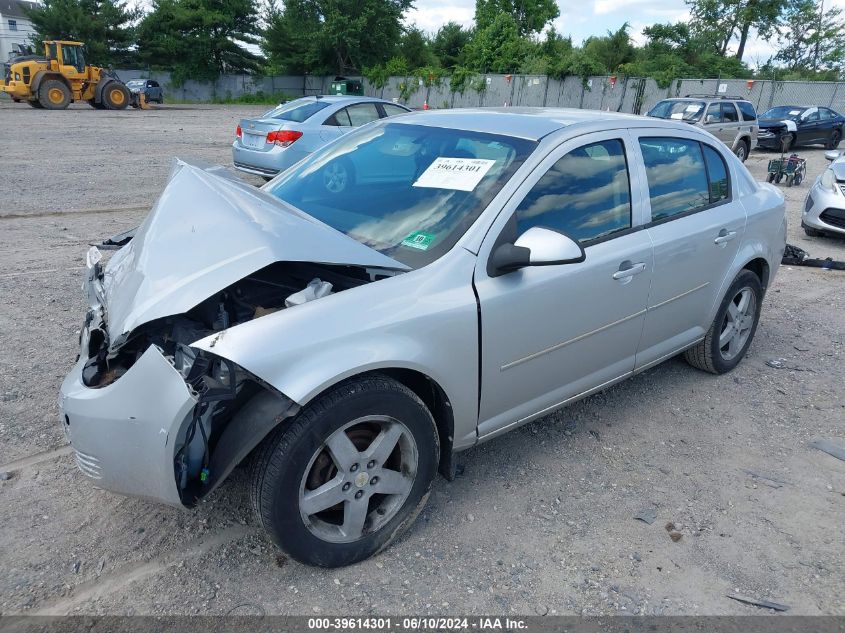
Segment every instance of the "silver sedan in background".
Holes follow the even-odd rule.
[[[818,177],[809,191],[805,201],[801,224],[808,236],[815,237],[821,237],[827,235],[836,235],[845,237],[845,153],[837,150],[830,150],[825,153],[825,157],[832,162],[830,166]]]
[[[405,106],[379,99],[357,96],[316,96],[301,98],[282,104],[254,119],[242,119],[236,129],[236,137],[232,146],[234,167],[238,170],[268,178],[273,177],[331,141],[354,129],[372,121],[409,112]]]
[[[89,251],[87,281],[89,310],[82,329],[78,360],[61,387],[61,419],[83,473],[103,488],[188,508],[207,496],[251,453],[252,501],[259,521],[279,547],[300,562],[331,567],[350,564],[377,553],[412,522],[426,501],[435,473],[454,478],[454,455],[682,353],[693,367],[720,375],[743,360],[755,335],[766,289],[771,285],[784,252],[786,228],[784,197],[772,184],[756,183],[736,156],[712,135],[685,123],[582,110],[508,108],[414,113],[369,124],[320,149],[260,189],[185,163],[178,164],[163,195],[130,242],[103,267],[96,250]],[[342,192],[330,176],[339,170],[348,175]],[[711,380],[701,388],[719,390]]]

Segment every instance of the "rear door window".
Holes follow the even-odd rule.
[[[641,138],[639,142],[646,169],[651,207],[651,221],[656,222],[668,219],[700,209],[710,204],[710,194],[707,173],[701,147],[697,141],[679,138]]]
[[[381,118],[375,104],[373,103],[359,103],[347,107],[346,110],[353,127],[357,127]]]
[[[712,147],[707,145],[702,145],[707,171],[710,195],[709,202],[712,204],[730,199],[730,192],[727,166],[721,154]]]
[[[328,118],[324,123],[324,125],[332,126],[351,127],[352,125],[349,116],[346,109],[344,108]]]
[[[733,103],[722,103],[722,121],[728,123],[738,122],[738,116],[736,108]]]

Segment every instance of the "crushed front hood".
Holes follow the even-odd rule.
[[[401,270],[408,270],[407,266],[364,245],[290,206],[265,192],[208,168],[177,159],[165,190],[130,242],[113,256],[105,268],[103,280],[106,320],[111,350],[122,345],[126,335],[140,325],[159,318],[183,313],[224,288],[274,262],[299,261]]]

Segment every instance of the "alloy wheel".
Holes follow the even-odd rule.
[[[719,339],[719,348],[722,358],[728,361],[733,359],[742,352],[753,328],[756,314],[756,296],[750,287],[741,288],[728,305],[723,321]]]
[[[367,416],[352,421],[333,432],[312,456],[302,478],[299,489],[299,509],[302,520],[312,534],[323,541],[338,543],[351,543],[376,532],[389,522],[403,506],[411,491],[417,474],[418,454],[416,443],[410,430],[400,421],[387,416]]]
[[[332,193],[339,193],[345,190],[347,186],[349,178],[348,170],[340,162],[332,162],[323,171],[323,175],[324,185],[327,190]]]

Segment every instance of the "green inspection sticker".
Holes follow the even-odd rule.
[[[415,231],[406,237],[401,243],[401,245],[420,250],[427,250],[431,245],[435,239],[435,235],[420,231]]]

